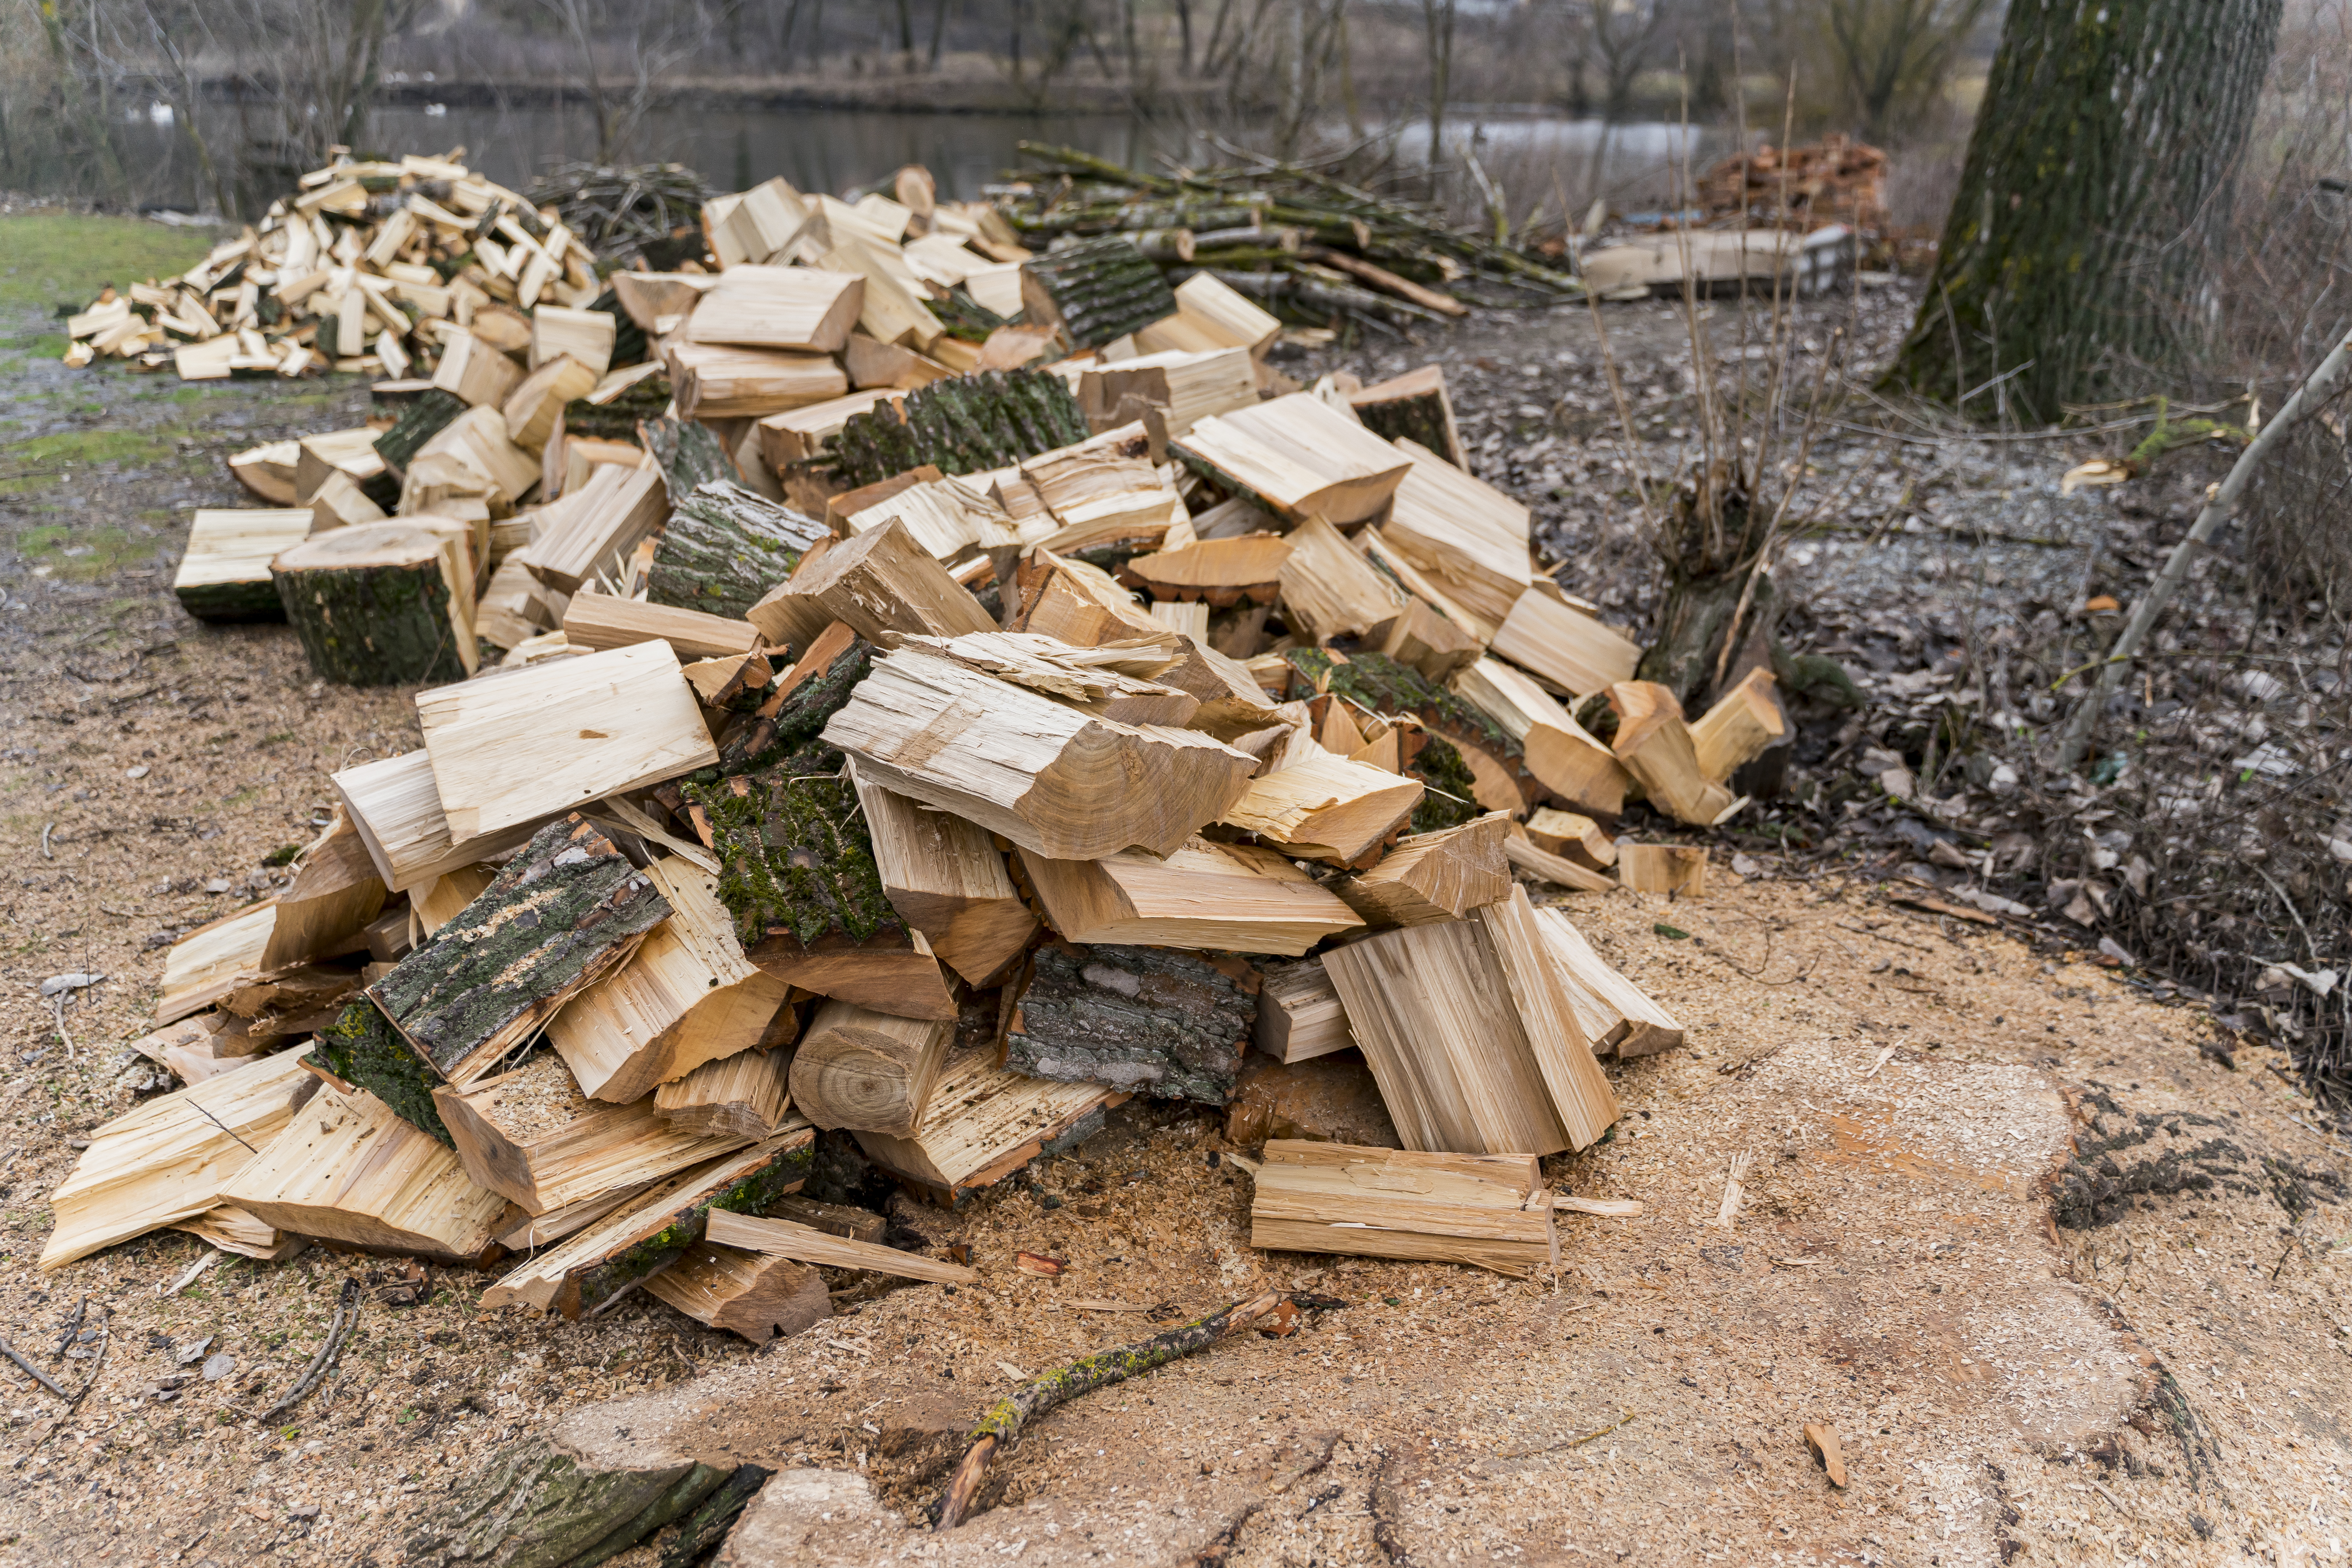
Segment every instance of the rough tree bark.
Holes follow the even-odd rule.
[[[1969,402],[2003,374],[2006,403],[2032,419],[2056,419],[2064,405],[2108,399],[2124,365],[2175,360],[2213,318],[2213,247],[2227,216],[2228,190],[2274,46],[2283,0],[2050,0],[2010,8],[1931,282],[1909,337],[1887,373],[1887,384],[1932,398]]]

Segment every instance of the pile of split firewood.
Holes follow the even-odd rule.
[[[1225,1106],[1255,1076],[1360,1049],[1402,1150],[1271,1140],[1257,1178],[1256,1241],[1272,1247],[1441,1258],[1526,1273],[1555,1257],[1538,1157],[1598,1139],[1618,1114],[1600,1058],[1675,1045],[1676,1022],[1597,957],[1545,889],[1701,891],[1704,851],[1617,842],[1606,829],[1636,790],[1661,814],[1704,826],[1738,808],[1724,782],[1784,729],[1767,671],[1694,723],[1634,670],[1640,650],[1532,563],[1528,510],[1465,471],[1441,373],[1286,393],[1261,358],[1276,323],[1208,278],[1156,295],[1109,262],[1035,258],[1016,270],[1037,367],[934,376],[896,258],[842,223],[874,272],[740,259],[712,275],[619,275],[622,316],[542,303],[513,342],[448,325],[433,380],[381,424],[240,455],[231,467],[277,508],[198,512],[175,586],[199,619],[285,617],[326,680],[415,686],[422,747],[334,773],[339,809],[279,895],[186,936],[169,952],[155,1032],[136,1044],[187,1084],[99,1130],[54,1202],[47,1268],[163,1226],[263,1258],[317,1243],[476,1262],[500,1274],[483,1301],[574,1312],[638,1287],[698,1319],[763,1338],[824,1315],[824,1266],[953,1282],[970,1268],[882,1245],[879,1216],[802,1199],[816,1129],[844,1130],[912,1192],[950,1204],[1098,1129],[1107,1108],[1138,1093]],[[665,401],[624,431],[595,405],[626,320]],[[920,390],[843,392],[859,356],[895,363]],[[1442,1170],[1429,1182],[1353,1179],[1364,1162]],[[715,220],[728,233],[752,204],[793,199],[772,184]],[[838,220],[819,200],[793,232]]]

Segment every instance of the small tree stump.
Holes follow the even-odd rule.
[[[281,605],[316,674],[339,685],[365,686],[450,682],[470,677],[478,664],[468,607],[473,595],[455,542],[412,522],[394,521],[330,530],[283,551],[269,566]]]

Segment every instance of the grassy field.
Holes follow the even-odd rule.
[[[0,371],[15,368],[9,362],[20,355],[58,356],[67,348],[59,307],[82,310],[110,283],[118,288],[181,272],[203,258],[216,239],[212,230],[169,227],[140,219],[74,215],[38,215],[0,218]],[[32,324],[35,315],[50,322],[45,329]]]

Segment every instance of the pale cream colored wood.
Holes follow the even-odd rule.
[[[1498,623],[1475,615],[1457,601],[1436,574],[1423,572],[1403,553],[1386,541],[1383,528],[1374,527],[1361,530],[1350,542],[1369,560],[1377,563],[1402,586],[1405,595],[1423,601],[1476,642],[1489,644],[1498,627]]]
[[[386,521],[386,513],[349,474],[338,470],[331,472],[309,499],[313,521],[312,534],[324,531]]]
[[[895,515],[866,531],[806,558],[778,592],[785,600],[814,606],[825,621],[841,620],[867,639],[880,641],[895,632],[946,637],[996,630],[996,623]]]
[[[988,981],[1025,948],[1038,922],[1011,880],[1002,854],[986,830],[952,814],[898,794],[866,779],[853,762],[853,777],[866,821],[884,891],[897,912],[929,941],[934,955],[975,985]]]
[[[1525,825],[1526,837],[1539,848],[1599,870],[1614,865],[1618,855],[1614,840],[1590,816],[1544,806],[1531,815]]]
[[[1362,923],[1351,910],[1279,854],[1261,848],[1194,838],[1162,859],[1132,848],[1092,861],[1052,859],[1023,851],[1020,861],[1055,931],[1071,942],[1124,943],[1297,955],[1328,936]]]
[[[1014,521],[999,503],[961,479],[947,478],[917,483],[879,502],[848,514],[844,521],[852,537],[882,527],[895,520],[901,523],[922,550],[942,563],[961,563],[992,547],[1018,545],[1019,540]]]
[[[1167,350],[1142,353],[1131,358],[1083,369],[1075,390],[1082,410],[1097,422],[1117,414],[1126,397],[1141,397],[1164,410],[1165,431],[1170,439],[1182,437],[1201,419],[1257,403],[1255,367],[1246,346],[1196,351]]]
[[[863,308],[866,285],[862,277],[807,268],[749,265],[729,268],[694,306],[683,328],[687,342],[823,354],[843,351]]]
[[[1461,671],[1452,681],[1452,690],[1493,720],[1522,745],[1528,771],[1553,797],[1586,812],[1612,817],[1620,812],[1631,777],[1609,749],[1579,724],[1562,705],[1525,672],[1501,660],[1485,658]]]
[[[525,841],[541,823],[538,819],[462,841],[451,839],[428,752],[422,749],[344,770],[330,777],[388,889],[397,892],[421,887],[444,873],[489,858]]]
[[[1150,726],[1131,726],[1079,712],[1051,699],[935,656],[908,651],[886,655],[823,731],[826,742],[851,753],[875,784],[954,813],[1037,853],[1066,858],[1091,858],[1133,845],[1159,853],[1171,852],[1202,824],[1219,816],[1241,793],[1255,760],[1196,732]]]
[[[547,1038],[589,1097],[612,1103],[628,1103],[709,1062],[735,1056],[759,1043],[785,1004],[789,985],[752,964],[744,954],[713,876],[680,859],[659,859],[646,872],[672,908],[671,917],[649,933],[627,962],[571,999],[548,1025]]]
[[[287,510],[198,509],[194,517],[173,585],[175,593],[236,584],[267,584],[270,580],[269,563],[282,551],[302,542],[312,531],[314,518],[309,507]]]
[[[599,379],[611,368],[618,321],[613,312],[541,304],[533,310],[529,368],[535,372],[558,358],[570,357],[593,377]],[[595,384],[593,380],[575,395],[583,395]]]
[[[1186,690],[1129,672],[1129,668],[1167,670],[1180,661],[1163,649],[1078,647],[1040,634],[1022,632],[987,632],[944,638],[908,635],[899,646],[949,658],[1011,683],[1049,696],[1084,712],[1133,725],[1187,726],[1202,706],[1201,700]]]
[[[1049,1142],[1064,1136],[1084,1119],[1124,1101],[1128,1096],[1099,1084],[1066,1083],[1024,1077],[998,1066],[992,1047],[952,1054],[940,1074],[921,1124],[906,1139],[862,1131],[856,1136],[868,1156],[892,1172],[928,1189],[939,1201],[998,1180],[1026,1164]]]
[[[1546,852],[1516,832],[1505,842],[1505,854],[1514,868],[1559,886],[1594,892],[1612,892],[1618,888],[1613,879],[1566,858]]]
[[[655,1090],[655,1107],[674,1129],[701,1136],[732,1135],[753,1141],[771,1135],[782,1125],[790,1108],[789,1074],[794,1053],[777,1047],[770,1050],[746,1049],[728,1058],[709,1062]]]
[[[1403,837],[1369,870],[1337,880],[1331,889],[1368,924],[1381,928],[1422,924],[1465,918],[1474,908],[1508,896],[1512,883],[1504,847],[1510,824],[1507,814],[1497,812],[1453,828]]]
[[[1533,578],[1529,557],[1529,509],[1414,442],[1400,438],[1395,448],[1412,460],[1412,470],[1399,485],[1391,515],[1381,526],[1383,541],[1420,569],[1436,578],[1453,600],[1490,626],[1501,626]]]
[[[528,545],[510,555],[541,582],[564,594],[577,594],[584,583],[599,576],[616,578],[626,557],[665,521],[669,501],[659,468],[603,462],[591,469],[583,484],[566,492],[542,510],[539,531]]]
[[[1269,1140],[1254,1179],[1251,1245],[1259,1248],[1457,1262],[1518,1278],[1529,1278],[1559,1263],[1549,1201],[1533,1155],[1498,1152],[1478,1158],[1290,1140]]]
[[[749,654],[760,645],[761,632],[748,621],[585,591],[571,596],[561,626],[572,646],[595,651],[656,641],[667,642],[681,662]]]
[[[1597,1053],[1626,1058],[1669,1049],[1685,1042],[1685,1027],[1665,1009],[1602,959],[1560,910],[1548,907],[1537,910],[1538,923],[1559,973],[1570,1002]]]
[[[803,1114],[821,1128],[842,1128],[904,1138],[919,1127],[955,1033],[953,1020],[903,1018],[835,998],[820,1006],[794,1051],[790,1071],[791,1099]]]
[[[1765,751],[1787,733],[1786,718],[1775,690],[1774,678],[1770,669],[1759,666],[1689,727],[1696,758],[1701,775],[1717,784],[1726,783],[1733,772]]]
[[[241,981],[261,973],[277,918],[275,900],[268,900],[202,926],[182,937],[166,953],[161,994],[152,1021],[158,1026],[170,1024],[205,1008],[227,994]]]
[[[363,426],[342,430],[312,434],[298,439],[295,475],[295,500],[297,505],[312,505],[330,479],[339,473],[354,481],[362,483],[384,473],[384,465],[374,446],[379,432],[372,426]]]
[[[502,406],[491,405],[469,408],[421,446],[411,463],[411,473],[437,458],[447,458],[488,480],[499,498],[508,506],[518,504],[541,477],[541,464],[533,454],[516,445],[509,435]]]
[[[1277,772],[1261,773],[1218,819],[1222,824],[1247,830],[1294,856],[1348,864],[1360,860],[1407,821],[1425,793],[1421,782],[1326,752]]]
[[[849,418],[866,412],[886,400],[901,395],[894,389],[879,388],[856,392],[761,418],[758,422],[760,452],[771,468],[782,476],[794,465],[814,460],[824,455]]]
[[[54,1221],[38,1262],[48,1272],[121,1241],[206,1213],[221,1202],[225,1185],[289,1123],[290,1093],[310,1076],[299,1066],[300,1051],[259,1058],[186,1089],[154,1099],[93,1130],[69,1176],[47,1195]]]
[[[1341,527],[1375,518],[1389,505],[1412,464],[1355,421],[1307,394],[1296,394],[1200,422],[1175,446],[1189,459],[1227,478],[1285,517],[1296,521],[1318,515]]]
[[[310,1237],[289,1236],[236,1205],[220,1205],[195,1217],[169,1227],[194,1235],[225,1252],[268,1262],[283,1262],[310,1247]]]
[[[1613,1092],[1581,1027],[1525,890],[1514,885],[1507,895],[1472,912],[1488,940],[1543,1079],[1573,1149],[1582,1150],[1600,1138],[1621,1115]]]
[[[1197,272],[1174,289],[1178,312],[1137,331],[1133,337],[1139,353],[1211,351],[1226,347],[1242,347],[1255,357],[1263,355],[1283,330],[1280,320],[1209,272]]]
[[[1060,557],[1042,544],[1026,551],[1017,580],[1021,606],[1009,629],[1047,636],[1076,647],[1087,647],[1166,635],[1162,627],[1129,591],[1090,563]]]
[[[916,278],[892,245],[850,233],[838,214],[813,215],[811,224],[824,220],[833,226],[830,246],[807,259],[824,270],[862,277],[865,286],[857,324],[870,336],[884,343],[899,343],[928,353],[946,331],[915,291]],[[817,246],[814,235],[801,242],[803,255]]]
[[[976,1283],[980,1277],[974,1269],[886,1247],[836,1237],[791,1220],[756,1217],[715,1210],[710,1215],[706,1237],[714,1244],[835,1268],[869,1270],[909,1279],[961,1285]]]
[[[1294,546],[1278,535],[1265,534],[1207,541],[1131,558],[1122,570],[1122,577],[1139,583],[1154,599],[1192,599],[1229,607],[1245,599],[1254,604],[1273,603]]]
[[[588,396],[598,385],[598,374],[568,354],[559,354],[541,363],[507,395],[500,407],[510,441],[528,452],[541,453],[556,427],[565,403]],[[609,321],[603,312],[593,312]]]
[[[1655,808],[1692,826],[1710,826],[1732,806],[1735,798],[1726,787],[1706,777],[1699,767],[1692,737],[1673,691],[1656,683],[1626,679],[1610,686],[1610,702],[1621,718],[1612,750]]]
[[[444,333],[441,356],[433,377],[433,385],[477,406],[500,405],[524,374],[522,365],[469,331],[458,327]]]
[[[1482,658],[1486,646],[1420,598],[1411,598],[1386,628],[1380,641],[1380,651],[1416,670],[1429,680],[1443,685]]]
[[[634,1187],[625,1187],[578,1201],[542,1215],[526,1216],[497,1237],[499,1245],[511,1252],[530,1252],[579,1231],[649,1190],[655,1184],[648,1182]]]
[[[673,341],[665,353],[681,418],[761,417],[838,398],[849,390],[847,376],[836,361],[827,355],[792,353]]]
[[[1253,1042],[1258,1049],[1286,1064],[1333,1053],[1355,1046],[1340,1000],[1319,960],[1307,960],[1292,965],[1262,965],[1262,985]]]
[[[473,1259],[488,1247],[507,1205],[505,1198],[473,1184],[450,1151],[362,1089],[346,1095],[330,1086],[321,1088],[224,1188],[222,1197],[280,1230],[370,1248]]]
[[[1675,895],[1684,898],[1705,898],[1707,855],[1703,846],[1629,844],[1620,847],[1618,869],[1620,884],[1631,891]]]
[[[1520,595],[1492,638],[1491,651],[1580,699],[1632,678],[1642,656],[1640,646],[1591,616],[1538,591]]]
[[[677,1263],[646,1279],[644,1289],[658,1300],[707,1326],[733,1331],[757,1344],[793,1335],[831,1317],[831,1305],[825,1281],[814,1267],[778,1256],[762,1256],[698,1241]]]
[[[1149,437],[1139,421],[1095,434],[1084,441],[1022,459],[1018,468],[1056,519],[1093,503],[1161,490],[1160,477],[1150,458]],[[1065,548],[1048,540],[1048,548]]]
[[[718,752],[669,645],[657,642],[559,660],[484,679],[422,691],[415,699],[433,773],[453,839],[473,838],[584,805],[600,797],[651,784],[718,762]]]

